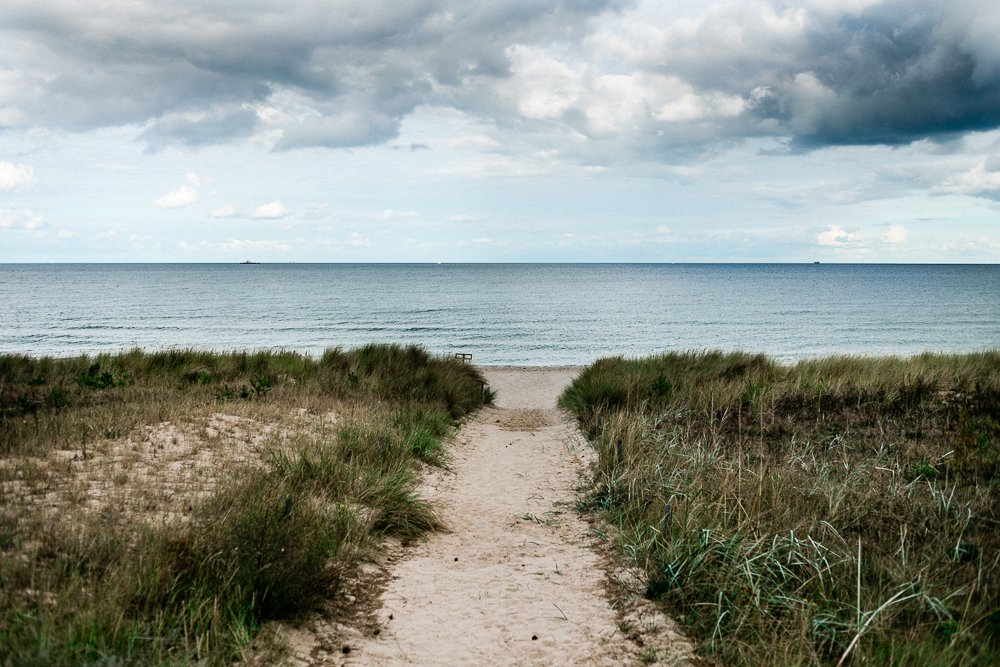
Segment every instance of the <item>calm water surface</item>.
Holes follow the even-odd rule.
[[[374,341],[417,343],[439,353],[469,352],[482,365],[583,365],[607,355],[644,355],[655,351],[711,348],[763,351],[785,361],[829,353],[906,355],[923,351],[968,351],[1000,346],[1000,265],[588,265],[544,264],[396,265],[293,264],[229,265],[114,265],[0,265],[0,351],[65,356],[141,346],[151,350],[181,346],[221,349],[287,348],[315,354],[332,345],[353,346]]]

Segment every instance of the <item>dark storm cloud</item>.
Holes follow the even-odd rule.
[[[141,137],[153,151],[169,144],[195,146],[241,139],[263,125],[253,109],[280,107],[268,122],[285,132],[274,149],[356,146],[386,142],[397,136],[402,119],[422,104],[452,106],[537,146],[556,147],[564,136],[587,137],[591,144],[571,148],[578,160],[603,164],[622,154],[689,155],[754,136],[792,137],[792,149],[806,150],[827,145],[902,144],[925,138],[943,142],[967,132],[1000,127],[1000,21],[993,0],[962,0],[950,3],[929,0],[761,2],[610,5],[610,1],[518,0],[472,3],[455,0],[403,0],[382,3],[365,0],[278,2],[273,0],[140,2],[109,0],[96,4],[62,0],[9,0],[0,16],[0,118],[13,125],[44,125],[76,130],[131,124],[147,126]],[[543,55],[554,60],[550,68],[535,67]]]
[[[196,146],[220,143],[243,138],[251,135],[258,123],[257,113],[249,109],[240,109],[229,113],[213,114],[201,118],[193,119],[181,117],[168,117],[159,120],[140,134],[139,138],[147,143],[151,152],[167,145],[176,144]]]
[[[794,140],[804,147],[833,144],[903,144],[926,138],[946,139],[958,133],[1000,126],[1000,78],[995,55],[969,40],[968,26],[949,26],[949,12],[958,6],[938,2],[924,7],[910,1],[875,7],[862,14],[834,21],[814,44],[818,47],[804,53],[802,70],[814,72],[816,80],[835,95],[829,104],[817,105],[814,117],[798,131]],[[795,79],[790,87],[777,81],[778,94],[786,93],[785,110],[795,110]],[[997,8],[986,3],[968,3],[981,10],[985,21]],[[975,10],[965,20],[976,21]]]
[[[1000,56],[996,36],[1000,31],[997,8],[993,0],[939,1],[909,0],[871,3],[860,11],[849,6],[856,3],[818,2],[800,4],[772,3],[733,3],[712,7],[693,23],[665,22],[655,39],[640,40],[631,64],[645,71],[681,77],[698,91],[715,91],[744,98],[749,106],[739,118],[718,124],[718,135],[792,135],[794,145],[805,149],[827,145],[904,144],[927,137],[944,142],[959,133],[1000,127]]]
[[[325,147],[332,148],[351,147],[384,142],[395,137],[399,129],[399,121],[390,117],[374,114],[345,113],[341,114],[307,118],[302,124],[286,131],[275,147],[275,151],[309,147]]]
[[[399,120],[426,99],[432,81],[455,86],[472,76],[506,76],[505,48],[513,42],[574,33],[588,16],[600,11],[607,3],[515,0],[472,4],[455,0],[406,0],[383,3],[362,0],[279,2],[125,2],[81,3],[68,0],[16,0],[6,3],[0,21],[0,37],[6,46],[0,68],[12,74],[0,89],[0,105],[18,109],[30,122],[75,130],[146,122],[174,113],[201,112],[266,102],[274,93],[290,91],[329,120],[310,119],[283,142],[283,146],[330,145],[356,145],[381,142],[395,135]],[[183,133],[184,121],[163,121],[145,134],[149,140],[197,145],[209,142],[213,126],[223,142],[238,134],[218,123],[189,123],[190,135]],[[347,123],[344,118],[372,113],[367,138],[358,123]]]

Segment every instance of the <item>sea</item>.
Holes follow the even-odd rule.
[[[0,264],[0,352],[59,357],[143,348],[149,351],[190,347],[215,350],[285,349],[316,355],[333,346],[348,348],[372,342],[416,343],[439,355],[472,354],[473,363],[486,366],[582,366],[607,356],[633,357],[674,350],[741,350],[765,353],[785,363],[830,354],[906,356],[923,352],[966,352],[1000,347],[1000,265],[742,264],[233,264]]]

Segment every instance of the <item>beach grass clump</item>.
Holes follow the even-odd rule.
[[[661,602],[698,642],[701,651],[734,665],[962,665],[994,663],[1000,654],[1000,368],[1000,352],[925,354],[912,357],[825,357],[784,366],[760,354],[712,352],[669,353],[640,359],[604,358],[585,370],[560,398],[560,405],[573,413],[599,456],[581,504],[605,515],[622,558],[645,573],[640,593]]]
[[[386,535],[409,539],[443,527],[432,507],[416,493],[421,467],[447,461],[446,444],[462,416],[483,403],[482,379],[474,368],[412,348],[373,345],[357,350],[330,350],[321,360],[290,352],[127,351],[121,354],[59,359],[0,354],[0,665],[119,664],[222,664],[258,660],[272,649],[266,624],[322,611],[328,615],[348,613],[339,602],[346,586],[356,586],[359,564],[376,552]]]
[[[330,348],[318,359],[290,351],[220,352],[186,349],[151,352],[136,349],[120,353],[70,358],[34,357],[14,354],[0,355],[0,455],[47,451],[97,437],[109,431],[130,432],[141,424],[165,421],[213,398],[217,403],[258,401],[266,396],[280,394],[279,403],[293,395],[298,401],[372,400],[419,409],[425,406],[444,411],[455,420],[487,403],[484,380],[475,367],[444,357],[436,357],[417,345],[373,344],[353,349]]]
[[[347,391],[375,396],[383,400],[400,400],[414,402],[442,402],[450,414],[457,418],[484,404],[484,380],[475,367],[446,358],[435,358],[420,346],[370,344],[363,347],[347,351],[336,348],[327,350],[319,361],[319,366],[327,372],[323,381],[325,386],[335,393]]]

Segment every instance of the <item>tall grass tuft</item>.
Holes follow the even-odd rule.
[[[443,410],[455,420],[485,404],[484,379],[476,368],[447,357],[435,357],[417,345],[373,344],[354,349],[329,348],[319,359],[289,351],[217,352],[183,349],[149,353],[137,349],[120,353],[70,358],[35,358],[14,354],[0,355],[0,454],[24,454],[68,447],[81,438],[114,430],[129,432],[142,423],[164,421],[171,412],[214,399],[218,402],[259,400],[280,395],[325,400],[378,400],[392,404]]]
[[[266,622],[293,619],[326,608],[386,534],[407,538],[443,528],[433,509],[416,493],[420,465],[446,462],[445,444],[461,417],[484,403],[482,376],[473,368],[411,346],[371,345],[354,350],[331,349],[320,360],[290,352],[127,351],[121,354],[59,359],[0,354],[0,665],[183,664],[227,665],[253,659]],[[260,456],[238,456],[223,470],[197,467],[199,447],[223,447],[208,425],[228,418],[265,443]],[[156,429],[171,425],[187,429],[171,441],[188,473],[170,480],[130,476],[130,465],[167,472],[168,466],[136,458]],[[156,513],[158,502],[177,508],[176,495],[189,508]],[[190,481],[205,473],[213,478],[200,484]],[[149,503],[151,515],[134,503]]]
[[[714,352],[670,353],[642,359],[602,359],[583,372],[560,398],[560,406],[572,411],[599,455],[583,505],[601,512],[618,531],[614,537],[623,556],[646,573],[642,594],[663,603],[699,642],[701,651],[735,665],[953,665],[992,664],[1000,652],[1000,401],[1000,351],[956,355],[925,354],[909,358],[826,357],[784,366],[762,355]]]
[[[403,346],[395,344],[370,344],[347,352],[337,348],[326,350],[318,365],[327,372],[323,382],[333,393],[361,393],[382,399],[442,403],[450,414],[457,418],[482,405],[484,379],[475,367],[446,358],[435,358],[418,345]]]

